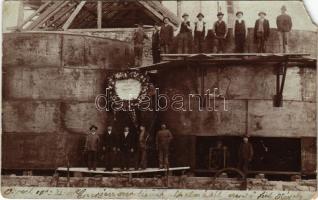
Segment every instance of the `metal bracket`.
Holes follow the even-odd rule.
[[[285,62],[280,64],[276,69],[276,95],[274,95],[273,100],[273,106],[276,107],[282,107],[283,105],[283,91],[285,83],[286,75],[287,71],[288,57]],[[282,75],[282,80],[280,80],[280,78]]]

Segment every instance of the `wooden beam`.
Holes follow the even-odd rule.
[[[98,0],[97,5],[97,28],[100,29],[102,28],[102,1],[100,0]]]
[[[69,6],[64,8],[63,10],[56,15],[55,14],[54,20],[53,20],[46,24],[47,28],[48,27],[55,23],[61,19],[65,20],[64,16],[66,16],[68,12],[72,10],[76,5],[77,4],[73,4]]]
[[[80,11],[83,7],[85,5],[86,1],[81,1],[71,15],[65,23],[62,28],[63,30],[67,30],[70,26],[71,24],[74,20]]]
[[[43,11],[51,2],[52,1],[49,1],[39,7],[38,9],[25,20],[24,21],[22,24],[21,23],[19,27],[18,25],[18,29],[23,29],[23,26],[29,22],[31,20],[37,15]]]
[[[68,2],[61,1],[57,1],[59,2],[54,2],[54,4],[43,12],[44,13],[41,13],[39,17],[25,29],[27,30],[31,30],[38,26],[39,25],[44,22],[44,20],[51,17],[53,12],[54,14],[59,8],[66,3]]]
[[[17,26],[20,27],[21,27],[21,23],[22,25],[24,21],[24,1],[20,1],[19,4],[18,16],[17,21]]]

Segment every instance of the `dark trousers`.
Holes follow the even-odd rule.
[[[113,170],[114,162],[116,154],[116,152],[111,149],[106,149],[106,151],[104,151],[104,158],[105,168],[107,171],[111,171]]]
[[[202,31],[197,31],[193,34],[195,34],[194,37],[194,44],[197,49],[198,54],[199,53],[202,53],[203,51],[204,40],[204,36]]]
[[[190,44],[192,40],[192,37],[190,32],[186,32],[184,33],[180,33],[178,37],[178,53],[180,54],[184,53],[185,54],[190,53]]]
[[[215,40],[216,45],[217,53],[222,53],[224,52],[225,40],[224,38],[220,37],[216,37]]]
[[[248,171],[248,169],[249,161],[246,159],[240,159],[239,162],[238,167],[245,175]]]
[[[156,64],[154,63],[159,63],[160,61],[160,50],[158,49],[152,49],[153,63]]]
[[[145,148],[141,148],[139,149],[138,150],[136,156],[136,161],[135,168],[137,169],[141,168],[143,169],[147,168],[147,152]]]
[[[161,53],[166,54],[170,53],[170,44],[164,43],[163,43],[159,46],[161,47]]]
[[[235,52],[238,53],[244,53],[244,50],[246,38],[244,34],[239,34],[235,35]]]
[[[87,155],[88,169],[91,170],[91,169],[96,170],[97,155],[97,151],[87,151]]]
[[[159,168],[161,168],[165,167],[165,168],[169,167],[169,146],[167,145],[160,145],[158,151],[159,149]]]
[[[266,40],[264,34],[264,32],[257,32],[256,38],[257,42],[257,52],[260,53],[264,53],[266,52],[265,45]]]
[[[126,150],[127,149],[121,151],[121,169],[124,170],[129,170],[130,166],[131,166],[131,162],[134,157],[134,153],[133,153],[129,150],[128,149]]]
[[[143,51],[143,44],[135,44],[134,47],[135,62],[135,66],[140,66],[142,65]]]

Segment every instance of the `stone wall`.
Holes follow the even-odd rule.
[[[105,112],[99,112],[95,107],[95,97],[99,94],[105,94],[107,76],[116,71],[125,69],[132,64],[132,48],[129,43],[121,41],[79,34],[69,34],[53,32],[33,32],[31,33],[16,33],[4,34],[3,47],[4,51],[3,60],[3,102],[2,167],[23,169],[32,168],[42,168],[53,169],[59,166],[66,166],[67,160],[73,165],[80,165],[83,161],[82,154],[85,135],[90,125],[95,124],[102,130],[106,127],[107,116]]]
[[[107,177],[97,176],[95,177],[70,177],[69,186],[72,187],[110,187],[114,188],[129,187],[152,188],[163,188],[167,187],[167,181],[166,177],[144,178],[132,178],[130,181],[128,177]],[[219,190],[238,190],[245,189],[245,183],[240,180],[232,178],[219,178],[205,177],[169,176],[168,188],[181,189],[196,189]],[[247,179],[246,188],[249,190],[269,190],[292,191],[316,191],[316,180],[283,181],[270,181],[266,179]],[[67,177],[35,176],[2,176],[1,183],[2,186],[23,186],[27,187],[31,186],[50,187],[68,187]]]

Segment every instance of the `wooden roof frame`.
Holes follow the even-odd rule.
[[[60,1],[48,0],[43,4],[29,17],[25,20],[21,24],[17,29],[21,31],[26,31],[43,30],[63,30],[74,29],[73,24],[76,18],[85,10],[87,13],[82,19],[93,18],[92,21],[96,22],[97,29],[102,29],[103,18],[111,19],[118,13],[126,11],[133,8],[132,4],[136,4],[136,9],[144,9],[144,13],[150,17],[148,21],[161,22],[165,16],[171,18],[171,24],[176,28],[180,22],[180,19],[160,3],[156,1],[146,1],[142,0],[130,1],[115,1],[117,0],[105,1],[101,0],[89,1],[72,0]],[[94,25],[85,21],[80,26],[86,25],[92,27]],[[124,7],[129,3],[129,7]],[[89,2],[90,9],[87,7]],[[89,16],[88,12],[92,14]]]

